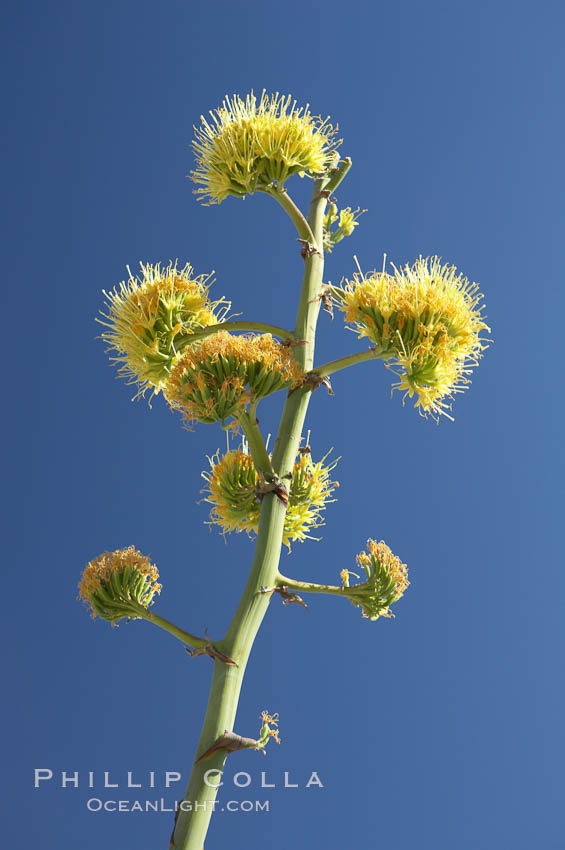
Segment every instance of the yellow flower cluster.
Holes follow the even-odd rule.
[[[258,477],[251,455],[243,449],[227,451],[223,456],[219,457],[219,453],[209,458],[210,470],[202,472],[202,476],[207,482],[206,496],[205,501],[211,504],[210,521],[221,528],[223,533],[245,531],[249,533],[257,530],[259,521],[260,503],[255,493]]]
[[[394,602],[401,598],[409,585],[407,568],[383,541],[377,542],[369,538],[367,542],[367,551],[362,551],[356,558],[358,566],[365,570],[367,577],[366,582],[349,587],[348,581],[349,571],[342,571],[348,573],[347,579],[342,573],[344,583],[344,590],[354,604],[362,607],[363,616],[376,621],[380,616],[389,618],[394,616],[389,607]]]
[[[295,461],[289,495],[289,503],[286,515],[283,536],[283,541],[290,548],[290,541],[298,541],[302,542],[310,536],[306,532],[324,524],[321,517],[321,512],[327,504],[335,500],[330,498],[335,488],[339,487],[339,483],[331,480],[329,474],[335,467],[339,459],[324,467],[327,454],[317,463],[313,462],[310,454],[303,454]]]
[[[163,389],[173,364],[179,353],[187,345],[194,330],[221,322],[230,306],[223,298],[214,302],[209,299],[210,275],[195,276],[192,268],[188,263],[181,269],[171,262],[165,267],[141,263],[141,277],[130,277],[111,292],[104,292],[107,300],[107,311],[100,322],[108,329],[100,336],[117,355],[113,360],[122,364],[119,371],[128,379],[128,383],[138,383],[139,397],[150,387],[153,395]]]
[[[221,528],[223,533],[245,531],[249,534],[256,533],[259,525],[260,503],[255,489],[259,481],[251,456],[244,448],[230,451],[221,457],[209,458],[210,470],[202,473],[207,482],[206,501],[211,504],[210,521]],[[298,457],[294,465],[283,532],[283,542],[290,548],[291,542],[303,541],[309,537],[309,531],[322,525],[321,513],[329,502],[334,501],[330,498],[338,483],[330,480],[330,472],[335,468],[337,461],[324,467],[327,455],[315,464],[309,454]]]
[[[168,401],[174,408],[183,412],[187,420],[206,423],[223,422],[230,417],[236,417],[250,401],[259,399],[299,381],[302,374],[292,357],[289,347],[282,345],[274,340],[270,334],[237,336],[222,330],[191,346],[180,356],[172,370],[165,392]]]
[[[225,98],[221,107],[210,113],[211,122],[201,116],[201,127],[195,128],[196,140],[192,143],[198,168],[191,173],[192,180],[201,186],[195,191],[209,204],[219,203],[230,195],[241,197],[275,183],[281,188],[289,177],[297,173],[319,174],[327,167],[336,130],[325,120],[311,115],[308,108],[298,108],[290,96],[268,95],[264,90],[258,104],[253,92],[244,99],[237,95]]]
[[[416,396],[416,405],[424,415],[429,413],[436,419],[450,408],[449,401],[454,393],[462,391],[469,382],[467,376],[481,357],[487,341],[480,333],[490,330],[483,319],[479,287],[457,273],[455,267],[441,262],[438,257],[420,259],[400,270],[393,266],[394,274],[372,272],[368,276],[356,275],[336,296],[339,306],[360,337],[367,337],[373,342],[384,359],[391,360],[393,369],[397,367],[400,380],[393,388],[403,390],[411,397]]]
[[[146,608],[152,603],[154,595],[160,593],[162,585],[158,583],[159,575],[156,566],[151,564],[148,558],[132,547],[104,553],[88,563],[83,573],[79,586],[79,598],[90,607],[93,617],[99,616],[112,622],[126,617],[134,619],[140,616],[140,609]]]

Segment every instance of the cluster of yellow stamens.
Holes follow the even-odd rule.
[[[128,383],[138,383],[140,396],[150,387],[153,395],[163,389],[177,356],[189,342],[194,331],[223,321],[230,305],[222,299],[214,302],[209,299],[210,275],[195,276],[192,268],[188,263],[181,269],[171,262],[165,267],[141,263],[141,277],[131,276],[111,292],[104,292],[107,300],[107,311],[99,321],[108,328],[100,336],[117,355],[112,359],[121,365],[119,372],[128,379]]]
[[[222,533],[245,531],[249,534],[257,533],[258,529],[261,504],[256,489],[260,481],[251,457],[244,446],[240,449],[229,451],[220,458],[216,455],[209,459],[210,470],[201,473],[207,482],[206,501],[211,504],[210,521],[221,528]],[[327,455],[315,464],[308,453],[300,456],[295,462],[289,490],[288,505],[284,521],[283,540],[290,550],[291,542],[302,541],[312,537],[307,533],[323,524],[321,513],[330,502],[333,491],[339,484],[330,479],[330,473],[335,467],[337,462],[324,466]]]
[[[104,553],[88,563],[83,573],[79,586],[79,598],[89,606],[93,617],[99,616],[113,622],[125,617],[135,619],[152,603],[154,595],[160,593],[162,585],[158,583],[159,575],[156,566],[150,563],[149,559],[133,547]]]
[[[302,542],[307,539],[314,539],[306,532],[324,525],[321,514],[326,505],[336,500],[330,498],[335,488],[339,487],[339,483],[330,479],[330,472],[335,468],[339,459],[326,466],[324,464],[327,454],[318,462],[314,463],[309,453],[298,456],[293,468],[293,475],[289,492],[289,502],[285,519],[283,534],[283,542],[290,548],[290,542],[298,541]]]
[[[457,273],[455,267],[441,262],[438,257],[422,259],[400,270],[393,266],[393,274],[373,272],[367,275],[357,275],[340,291],[335,292],[339,306],[360,337],[367,337],[374,343],[380,356],[387,360],[400,379],[392,388],[403,390],[411,397],[416,396],[416,405],[423,414],[430,414],[437,419],[441,414],[448,415],[449,403],[454,394],[463,390],[469,382],[468,375],[481,356],[487,341],[481,334],[489,329],[484,320],[478,286]]]
[[[346,570],[341,570],[340,577],[342,578],[344,595],[357,607],[361,607],[363,616],[372,620],[376,620],[380,617],[394,617],[389,607],[394,602],[400,599],[409,585],[407,568],[383,541],[379,542],[369,539],[367,543],[367,550],[360,553],[356,558],[358,566],[365,571],[367,578],[362,582],[350,585],[349,579],[351,575],[358,577],[356,573]]]
[[[191,173],[192,180],[200,186],[196,191],[207,204],[219,203],[230,195],[241,197],[273,184],[281,187],[289,177],[297,173],[318,174],[326,168],[334,141],[335,129],[325,120],[311,115],[308,108],[298,108],[291,96],[269,95],[264,90],[258,103],[253,92],[244,99],[237,95],[225,98],[221,107],[210,113],[210,122],[201,115],[201,127],[195,128],[196,140],[192,143],[198,168]]]
[[[260,503],[255,492],[258,476],[250,454],[244,448],[229,451],[220,457],[218,453],[209,459],[210,469],[202,472],[202,476],[207,482],[205,501],[212,505],[210,513],[210,522],[219,526],[224,534],[234,531],[238,532],[245,531],[249,533],[257,531],[260,509]]]
[[[259,399],[299,381],[302,374],[292,357],[290,349],[275,341],[270,334],[237,336],[224,331],[212,335],[186,349],[176,362],[164,393],[173,407],[182,411],[187,420],[211,423],[237,416],[249,402]]]

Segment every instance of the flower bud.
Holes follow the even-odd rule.
[[[469,383],[467,376],[480,359],[488,341],[480,333],[489,330],[482,314],[481,295],[476,284],[457,274],[455,267],[441,264],[439,257],[421,258],[412,266],[406,265],[401,271],[393,266],[394,274],[372,272],[368,276],[356,275],[336,297],[339,306],[360,337],[366,337],[372,341],[381,355],[401,380],[392,388],[403,390],[411,397],[416,395],[416,405],[423,414],[430,414],[436,419],[449,408],[447,401]]]
[[[289,347],[283,346],[274,340],[270,334],[254,336],[236,336],[223,331],[210,336],[188,348],[175,364],[166,388],[166,396],[171,406],[182,411],[187,420],[205,423],[222,422],[244,410],[248,403],[259,399],[299,381],[302,373],[293,359]]]
[[[328,205],[327,210],[324,216],[324,229],[329,230],[332,224],[337,221],[338,217],[338,209],[337,204],[333,203]]]
[[[298,109],[291,96],[267,95],[264,90],[258,104],[253,92],[244,99],[237,95],[225,98],[221,107],[210,113],[211,122],[201,116],[201,126],[195,129],[196,139],[192,144],[198,168],[191,173],[192,180],[201,186],[195,192],[208,204],[220,203],[230,195],[241,197],[274,184],[281,188],[292,174],[320,174],[328,166],[336,130],[325,120],[311,115],[308,106]]]
[[[359,208],[352,210],[350,206],[339,211],[339,221],[336,229],[332,231],[331,226],[338,218],[336,204],[331,204],[328,208],[328,213],[324,218],[324,246],[327,252],[331,253],[334,246],[343,240],[346,236],[350,236],[359,223],[358,218],[367,211]]]
[[[144,612],[153,601],[154,595],[160,593],[162,587],[158,582],[159,575],[156,567],[150,563],[149,559],[133,548],[134,547],[104,553],[88,563],[79,585],[79,598],[90,607],[93,617],[98,616],[114,623],[124,618],[135,619],[142,617]]]
[[[99,322],[109,328],[100,336],[117,355],[111,359],[122,364],[119,371],[131,382],[139,385],[138,396],[142,396],[149,387],[155,395],[162,389],[178,355],[189,342],[194,330],[223,321],[230,305],[222,299],[214,302],[209,299],[210,275],[195,276],[189,263],[181,270],[172,262],[166,267],[141,264],[141,277],[132,277],[111,292],[104,292],[107,299],[107,311]]]
[[[356,217],[360,212],[360,210],[352,211],[350,207],[340,210],[339,224],[338,227],[347,237],[353,233],[354,229],[359,223]]]
[[[273,738],[277,744],[280,744],[278,725],[279,721],[279,713],[271,714],[266,710],[264,710],[261,715],[262,724],[259,738],[256,743],[256,749],[260,750],[264,750],[270,739]]]

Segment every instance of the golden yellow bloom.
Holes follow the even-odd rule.
[[[290,548],[290,541],[303,541],[308,538],[314,539],[307,532],[324,524],[321,515],[327,504],[335,500],[330,498],[335,488],[340,484],[330,479],[330,472],[335,468],[339,459],[324,467],[327,454],[317,463],[313,462],[310,454],[303,454],[295,461],[289,495],[289,502],[285,519],[283,535],[283,542]]]
[[[210,470],[201,474],[208,484],[205,501],[211,504],[210,521],[221,528],[222,533],[245,531],[249,534],[257,533],[259,524],[260,502],[255,490],[259,480],[251,456],[244,448],[230,451],[221,457],[209,458]],[[334,501],[331,496],[338,483],[330,480],[330,473],[338,462],[324,466],[327,455],[318,463],[314,463],[309,454],[300,456],[295,462],[283,532],[283,542],[290,548],[291,542],[304,540],[310,537],[309,531],[323,525],[321,513],[329,502]]]
[[[325,120],[311,115],[308,106],[298,109],[291,96],[267,95],[264,90],[258,104],[253,92],[244,99],[237,95],[225,98],[221,107],[210,113],[210,122],[201,115],[201,126],[195,129],[196,139],[192,144],[198,168],[191,173],[192,180],[201,186],[196,191],[208,204],[219,203],[230,195],[241,197],[275,183],[281,187],[289,177],[297,173],[319,174],[326,168],[334,143],[335,129]]]
[[[88,563],[79,584],[79,596],[91,609],[93,617],[99,616],[114,623],[125,617],[132,619],[139,618],[147,607],[152,603],[154,595],[160,593],[162,587],[158,582],[159,575],[156,567],[149,560],[133,547],[104,553]]]
[[[193,268],[187,263],[181,270],[171,262],[165,267],[141,263],[141,277],[131,277],[111,292],[104,292],[107,300],[107,311],[100,322],[108,328],[101,337],[117,355],[111,359],[121,364],[119,371],[132,383],[138,383],[138,396],[142,396],[149,387],[152,391],[152,396],[162,389],[178,355],[189,342],[194,330],[221,322],[231,305],[222,298],[214,302],[209,299],[209,289],[212,279],[211,275],[194,276]]]
[[[222,529],[222,533],[247,531],[249,533],[257,530],[259,521],[260,503],[255,493],[258,477],[250,454],[242,448],[226,452],[221,458],[217,454],[209,459],[210,471],[203,471],[202,476],[208,483],[205,501],[211,504],[210,521]]]
[[[339,306],[360,337],[366,337],[372,341],[384,359],[388,360],[400,379],[392,388],[404,390],[411,397],[416,395],[416,405],[424,415],[429,413],[436,419],[450,407],[449,401],[456,392],[462,391],[469,382],[468,376],[487,346],[488,340],[480,335],[489,329],[482,314],[482,297],[476,284],[457,274],[454,266],[442,264],[438,257],[420,258],[417,262],[400,270],[393,266],[394,274],[373,272],[366,276],[356,274],[336,296]]]
[[[344,585],[344,593],[356,607],[361,607],[363,616],[376,621],[380,616],[389,618],[394,616],[389,607],[394,602],[400,599],[409,585],[407,568],[383,541],[377,542],[371,539],[367,540],[367,550],[360,553],[356,559],[360,568],[364,569],[367,575],[367,580],[361,583],[349,586]]]
[[[252,400],[259,399],[293,384],[301,379],[302,374],[292,357],[290,349],[276,342],[270,334],[236,336],[223,331],[210,336],[186,349],[177,361],[171,373],[165,392],[168,401],[176,409],[181,410],[189,421],[196,420],[204,423],[223,422],[230,417],[235,417]]]

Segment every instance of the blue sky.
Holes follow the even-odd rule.
[[[411,585],[393,619],[369,623],[352,607],[331,598],[312,599],[309,610],[272,603],[252,654],[235,730],[254,736],[262,708],[279,711],[282,743],[267,754],[237,753],[228,760],[223,800],[271,800],[270,813],[219,813],[213,820],[208,847],[382,846],[392,850],[489,850],[563,847],[563,578],[559,521],[562,491],[560,366],[563,298],[563,9],[554,2],[395,2],[311,3],[69,2],[22,2],[8,6],[2,53],[5,63],[5,326],[11,358],[5,383],[6,419],[5,637],[6,846],[122,850],[167,847],[171,814],[90,813],[87,799],[175,798],[162,788],[164,770],[188,774],[206,703],[211,667],[207,659],[190,660],[174,639],[138,622],[115,629],[90,619],[74,597],[84,563],[101,552],[133,544],[158,562],[164,586],[157,610],[192,631],[224,634],[248,572],[253,546],[242,534],[225,541],[205,524],[201,471],[226,438],[218,425],[186,432],[162,402],[137,404],[109,366],[94,320],[106,290],[125,277],[125,266],[178,258],[202,273],[216,269],[215,295],[225,295],[246,318],[293,326],[302,266],[291,226],[269,198],[259,196],[207,208],[197,204],[190,184],[192,126],[228,92],[286,91],[337,123],[354,168],[339,192],[340,203],[369,209],[356,232],[328,257],[326,279],[336,283],[354,271],[354,253],[365,271],[381,265],[383,252],[397,265],[436,253],[481,284],[494,342],[455,408],[455,422],[436,425],[390,394],[390,377],[380,363],[366,363],[334,377],[335,398],[316,392],[307,419],[315,459],[332,447],[339,457],[339,501],[328,508],[322,543],[307,542],[282,555],[282,571],[298,578],[333,582],[370,537],[384,538],[409,566]],[[364,345],[325,314],[321,315],[317,363],[361,349]],[[261,425],[274,431],[283,399],[278,395],[261,406]],[[157,790],[126,789],[128,769],[146,786],[155,771]],[[52,768],[55,778],[34,790],[33,768]],[[235,789],[230,779],[238,769],[253,775],[251,788]],[[79,789],[59,787],[62,771],[81,773]],[[305,204],[310,184],[297,178],[289,190]],[[325,788],[303,787],[316,770]],[[101,789],[103,770],[121,788]],[[257,788],[263,770],[276,790]],[[284,771],[301,788],[284,790]],[[87,788],[87,771],[95,771],[97,787]]]

